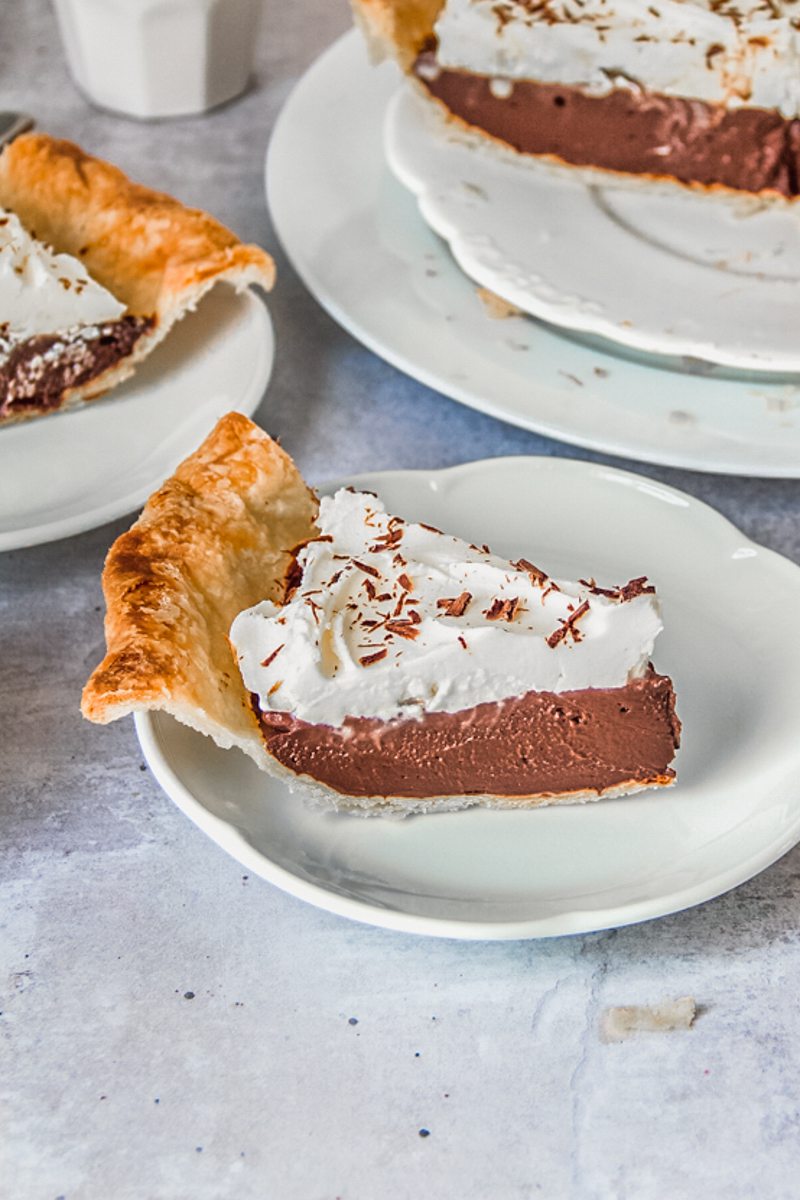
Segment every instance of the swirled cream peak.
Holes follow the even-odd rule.
[[[511,95],[508,82],[523,78],[546,83],[564,83],[600,95],[618,86],[730,105],[776,109],[787,119],[800,115],[800,0],[448,0],[436,24],[439,63],[446,67],[491,76]]]
[[[642,578],[616,589],[553,580],[524,558],[511,563],[456,537],[390,515],[372,494],[342,490],[321,502],[318,524],[321,533],[296,556],[301,579],[283,607],[266,601],[238,615],[229,634],[247,690],[257,695],[262,711],[283,711],[307,722],[338,726],[348,717],[375,717],[385,720],[437,711],[454,712],[531,692],[617,687],[644,675],[661,622],[655,592]]]
[[[114,296],[90,277],[79,260],[67,254],[57,254],[27,231],[14,213],[0,209],[0,346],[12,344],[36,336],[117,319],[126,309]]]

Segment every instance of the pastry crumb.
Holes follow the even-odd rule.
[[[476,290],[479,298],[482,302],[487,314],[491,319],[498,320],[507,319],[511,317],[524,315],[522,310],[486,288],[479,286]]]
[[[669,1032],[680,1029],[690,1029],[697,1014],[697,1007],[693,997],[686,996],[674,1000],[670,1000],[654,1005],[637,1005],[610,1007],[603,1012],[600,1022],[600,1040],[607,1043],[623,1041],[633,1034],[643,1032]]]

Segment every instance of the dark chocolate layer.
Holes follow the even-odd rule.
[[[669,678],[653,674],[615,689],[585,689],[562,693],[534,692],[504,701],[483,704],[459,713],[428,713],[422,718],[384,722],[371,718],[348,718],[341,728],[309,724],[282,713],[259,713],[267,748],[280,763],[297,774],[306,775],[345,795],[422,798],[457,795],[518,796],[606,790],[626,783],[666,783],[675,776],[669,766],[679,743],[680,725],[674,710],[674,693]]]
[[[753,108],[728,109],[721,105],[629,89],[615,89],[604,95],[588,95],[576,87],[514,80],[507,99],[493,94],[491,78],[439,67],[432,51],[419,57],[415,69],[423,86],[458,118],[522,153],[554,156],[572,165],[597,167],[622,172],[672,177],[686,183],[723,186],[750,192],[773,191],[785,196],[800,195],[800,120],[784,118],[776,111]]]
[[[80,329],[68,333],[36,336],[13,346],[0,364],[0,419],[19,412],[56,410],[63,404],[67,390],[85,385],[129,354],[138,340],[154,326],[151,318],[125,316],[120,319],[92,326],[91,331]]]

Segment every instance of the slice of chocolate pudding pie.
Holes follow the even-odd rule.
[[[439,105],[448,118],[484,140],[523,155],[546,156],[577,167],[594,168],[644,178],[668,178],[703,189],[727,189],[795,198],[800,192],[800,42],[797,0],[552,0],[352,0],[374,47],[397,56],[423,93]]]
[[[0,424],[16,422],[74,406],[102,394],[132,374],[137,364],[159,344],[177,320],[194,307],[209,288],[221,280],[240,288],[256,283],[269,289],[274,275],[272,260],[261,248],[245,245],[207,214],[130,181],[118,168],[86,154],[75,145],[37,133],[19,137],[0,153]]]
[[[317,506],[287,456],[246,418],[231,414],[147,505],[140,521],[111,548],[105,571],[108,654],[84,690],[84,715],[103,722],[137,709],[164,709],[225,745],[240,745],[260,764],[330,807],[363,813],[444,811],[471,806],[520,807],[598,799],[671,784],[679,731],[671,681],[649,663],[661,621],[653,587],[642,577],[615,588],[552,579],[524,557],[512,562],[423,524],[388,515],[375,495],[343,489]]]

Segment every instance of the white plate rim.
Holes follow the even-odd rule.
[[[413,194],[422,217],[431,228],[449,244],[452,254],[467,276],[541,320],[568,331],[590,334],[646,355],[693,358],[734,370],[763,373],[765,384],[777,375],[796,376],[800,370],[800,354],[796,349],[782,350],[779,357],[768,362],[741,347],[737,339],[723,345],[706,337],[683,335],[625,324],[619,313],[612,317],[605,309],[579,308],[561,289],[552,300],[544,292],[507,279],[490,265],[460,227],[452,205],[442,199],[439,188],[424,178],[418,163],[409,163],[390,137],[388,144],[388,162],[395,176]],[[405,126],[433,140],[448,130],[437,109],[426,112],[423,98],[412,86],[399,87],[389,102],[385,117],[387,129],[402,131]],[[569,180],[584,209],[583,218],[589,222],[603,212],[603,205],[593,202],[595,195],[612,194],[624,185],[599,176],[583,182]],[[519,166],[509,154],[509,160],[489,158],[484,148],[477,146],[470,153],[472,163],[487,161],[489,169],[519,179]],[[552,177],[553,197],[557,200],[556,173],[570,170],[555,164],[534,164],[541,165],[536,181],[546,187]],[[671,202],[698,203],[708,198],[676,190]],[[598,228],[595,242],[603,244],[603,228]],[[581,299],[599,304],[598,296],[589,295]],[[627,193],[636,196],[636,190],[628,184]],[[614,262],[610,258],[605,267],[610,271]],[[732,280],[726,277],[726,289],[730,289]],[[448,144],[442,137],[442,145],[447,153]],[[691,292],[691,281],[687,279],[687,292]],[[547,212],[548,204],[541,204],[541,210]]]
[[[27,548],[71,537],[99,527],[139,509],[163,479],[163,471],[159,470],[135,488],[109,502],[98,500],[82,512],[24,527],[18,530],[0,530],[0,553]],[[249,288],[236,294],[243,307],[243,319],[253,323],[259,358],[255,360],[253,376],[247,388],[233,406],[233,410],[251,416],[259,406],[269,381],[274,363],[275,338],[273,325],[267,305]],[[109,394],[79,410],[90,414],[93,403],[100,405],[113,404],[113,394]],[[53,420],[70,420],[71,413],[53,414]],[[187,444],[185,454],[190,453],[195,446]],[[35,419],[31,424],[31,430],[36,424]]]
[[[749,451],[750,441],[732,439],[732,445],[714,452],[713,460],[701,453],[665,450],[657,439],[650,445],[609,435],[586,433],[560,421],[554,422],[538,415],[510,412],[501,401],[476,392],[417,362],[372,331],[361,314],[352,312],[337,293],[316,270],[313,263],[293,237],[287,234],[287,223],[282,202],[276,164],[285,154],[283,143],[290,144],[287,133],[291,124],[294,105],[313,81],[316,72],[327,69],[330,62],[351,52],[362,36],[352,29],[332,43],[309,67],[290,93],[276,122],[268,145],[265,166],[265,185],[268,203],[278,241],[301,281],[328,314],[348,333],[384,361],[432,390],[497,419],[559,441],[594,451],[653,464],[718,474],[765,478],[800,478],[800,459],[766,464],[754,462]],[[633,369],[639,372],[635,386],[646,387],[647,372],[659,367],[645,367],[607,355],[608,364],[621,370]],[[669,372],[674,377],[676,392],[702,384],[703,380],[693,375]],[[734,394],[730,399],[734,404],[741,398]],[[564,365],[569,368],[569,360],[565,356]]]
[[[595,910],[572,909],[567,913],[510,921],[484,921],[426,916],[388,909],[342,895],[299,877],[273,861],[250,844],[235,828],[206,809],[187,787],[161,750],[157,722],[174,720],[162,713],[135,713],[135,729],[145,759],[162,789],[189,819],[238,862],[283,891],[318,908],[366,924],[401,932],[462,940],[525,940],[595,932],[665,917],[709,901],[748,881],[777,861],[800,841],[800,793],[795,801],[795,819],[749,857],[694,884],[657,898]],[[662,497],[672,496],[682,507],[688,505],[694,521],[703,523],[719,541],[734,545],[739,550],[753,549],[771,569],[787,573],[800,590],[800,567],[785,557],[748,539],[732,522],[710,506],[680,490],[614,467],[546,456],[511,456],[479,460],[436,470],[403,470],[363,473],[320,486],[321,494],[343,485],[378,488],[391,476],[431,480],[503,468],[503,464],[525,462],[533,469],[564,470],[578,475],[586,472],[658,491]]]

